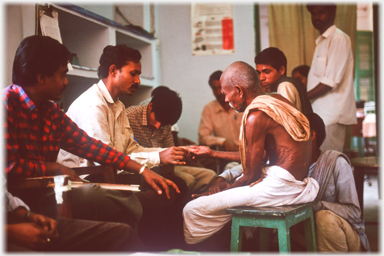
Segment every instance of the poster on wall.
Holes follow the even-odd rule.
[[[196,56],[230,54],[234,53],[234,41],[233,18],[232,4],[219,3],[205,4],[201,3],[191,4],[191,15],[192,47],[192,54]]]

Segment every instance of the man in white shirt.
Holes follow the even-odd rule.
[[[71,104],[66,114],[90,136],[128,155],[134,160],[151,168],[161,164],[165,165],[164,170],[174,170],[165,166],[176,165],[185,165],[186,152],[182,147],[159,148],[143,148],[135,141],[133,132],[125,112],[125,107],[118,97],[125,95],[131,96],[138,88],[140,84],[141,64],[141,55],[139,51],[123,45],[105,47],[99,61],[98,75],[100,80],[81,95]],[[142,192],[135,194],[143,208],[143,215],[139,225],[139,234],[145,243],[154,250],[167,250],[174,246],[169,244],[177,234],[176,227],[182,236],[182,223],[181,212],[185,202],[188,190],[185,181],[171,173],[158,173],[173,181],[179,188],[181,194],[175,193],[171,194],[171,200],[159,197],[151,191],[145,190],[145,187],[141,186]],[[59,153],[58,161],[64,165],[71,167],[94,165],[96,163],[85,160],[62,150]],[[117,180],[121,179],[121,175],[117,175]]]
[[[353,83],[353,74],[354,60],[352,51],[350,38],[343,32],[334,25],[336,10],[336,4],[320,5],[308,4],[307,8],[311,15],[313,26],[319,31],[320,35],[316,41],[316,47],[310,70],[308,76],[308,83],[307,85],[308,97],[312,102],[313,111],[319,115],[324,121],[326,128],[327,137],[321,147],[322,150],[329,149],[335,150],[343,152],[348,126],[353,125],[357,123],[356,112],[356,107]]]

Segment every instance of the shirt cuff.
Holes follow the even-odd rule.
[[[151,168],[160,164],[160,158],[158,150],[157,152],[142,152],[132,153],[130,156],[131,159],[141,164],[145,164],[149,167],[147,168]]]
[[[321,77],[319,82],[326,85],[330,87],[332,87],[332,89],[336,87],[337,83],[332,80],[328,78],[323,76],[324,77]]]

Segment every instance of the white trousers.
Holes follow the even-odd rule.
[[[200,197],[189,202],[183,209],[184,225],[184,237],[187,244],[196,244],[206,239],[221,229],[227,222],[231,220],[232,215],[225,212],[227,208],[239,206],[274,206],[296,204],[311,202],[316,198],[319,188],[318,183],[312,178],[305,178],[304,181],[297,181],[289,172],[278,166],[266,167],[264,171],[268,175],[260,182],[252,187],[248,186],[239,187],[223,191],[212,195]]]

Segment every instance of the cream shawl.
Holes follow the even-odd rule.
[[[245,161],[246,156],[245,151],[247,146],[247,142],[245,136],[245,131],[246,123],[248,115],[251,110],[261,110],[278,123],[283,126],[295,141],[307,141],[310,136],[310,129],[309,122],[305,116],[298,110],[294,107],[288,104],[269,95],[262,95],[256,97],[246,109],[243,115],[241,127],[239,140],[241,161],[243,169],[245,169]]]

